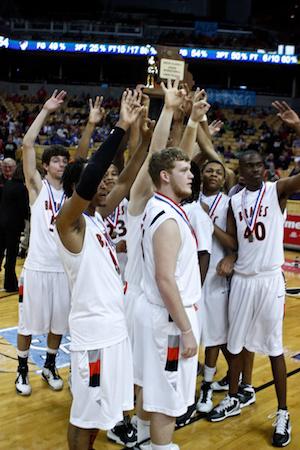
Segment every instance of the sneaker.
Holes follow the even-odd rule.
[[[138,421],[137,415],[133,415],[132,417],[131,415],[131,423],[133,427],[137,430],[137,419]]]
[[[51,365],[53,366],[45,367],[44,365],[42,372],[42,377],[47,383],[51,389],[55,391],[59,391],[63,389],[63,381],[58,372],[55,365]]]
[[[204,381],[201,386],[200,397],[196,405],[197,411],[204,413],[208,413],[213,409],[213,405],[212,398],[213,391],[211,387],[211,383],[210,382],[206,382]]]
[[[176,427],[179,428],[184,426],[190,423],[192,418],[195,417],[196,413],[196,404],[194,403],[188,407],[187,412],[181,416],[176,418]]]
[[[229,381],[227,373],[226,376],[220,380],[211,383],[211,387],[213,391],[228,391],[229,389]]]
[[[208,416],[208,420],[212,422],[222,421],[228,417],[239,415],[241,411],[240,406],[239,400],[235,397],[232,397],[228,395],[220,402],[220,404],[213,409],[209,414]]]
[[[256,402],[256,396],[255,391],[252,385],[249,385],[241,383],[239,387],[238,396],[240,403],[240,407],[241,409],[252,404]]]
[[[107,432],[107,438],[119,444],[124,445],[129,448],[134,447],[137,442],[137,431],[130,422],[130,418],[124,416],[124,420],[120,422],[113,428]]]
[[[271,418],[276,416],[273,426],[275,427],[272,440],[272,445],[276,447],[285,447],[290,443],[291,439],[291,430],[292,428],[290,423],[289,412],[286,410],[279,409],[274,415],[268,417]]]
[[[19,395],[25,396],[29,396],[31,394],[32,390],[31,386],[29,382],[28,373],[28,368],[22,368],[18,367],[17,376],[15,383],[16,391]]]

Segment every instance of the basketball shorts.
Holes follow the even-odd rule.
[[[201,344],[206,347],[216,346],[224,344],[227,342],[228,327],[228,304],[229,286],[226,278],[218,276],[215,270],[213,271],[208,271],[203,288],[199,308],[199,316],[202,322],[202,327]]]
[[[198,355],[191,358],[182,358],[181,355],[182,348],[180,331],[170,317],[166,308],[158,306],[145,302],[144,304],[142,317],[143,323],[143,368],[142,379],[144,410],[150,412],[158,412],[173,417],[177,417],[185,413],[190,405],[194,403],[195,397]],[[199,344],[200,337],[197,315],[194,306],[185,309],[188,316],[196,339]]]
[[[281,271],[274,274],[264,274],[249,277],[236,274],[233,275],[231,282],[229,301],[229,327],[227,345],[228,350],[233,354],[237,354],[241,352],[244,346],[248,351],[261,353],[270,356],[278,356],[283,353],[282,332],[284,312],[285,294],[285,287],[283,275]]]
[[[115,345],[101,349],[71,352],[72,382],[72,390],[73,400],[70,413],[70,423],[75,426],[85,429],[97,429],[108,430],[114,427],[117,423],[123,419],[123,411],[127,411],[133,409],[133,375],[131,349],[129,338],[126,339]]]
[[[45,272],[23,269],[19,282],[19,327],[18,332],[23,335],[40,334],[44,334],[49,332],[60,335],[65,334],[68,330],[68,321],[70,309],[70,292],[66,274],[62,272]]]

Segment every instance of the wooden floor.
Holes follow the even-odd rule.
[[[71,398],[66,382],[62,392],[51,392],[35,371],[37,366],[31,365],[30,378],[33,390],[32,395],[27,398],[16,396],[14,385],[16,365],[16,352],[12,346],[0,336],[0,450],[67,450],[66,434]],[[175,432],[175,442],[179,444],[182,450],[213,450],[222,449],[231,450],[250,449],[261,450],[271,448],[272,420],[267,417],[276,411],[276,399],[273,385],[267,384],[272,381],[272,377],[268,358],[256,354],[253,377],[253,384],[258,390],[256,404],[242,410],[241,415],[219,423],[209,423],[203,418]],[[285,351],[288,371],[288,404],[291,415],[293,428],[292,441],[288,448],[292,450],[300,450],[300,361],[293,360],[291,356],[300,352],[300,298],[287,297],[284,336]],[[0,329],[17,325],[17,296],[1,292],[0,297]],[[95,444],[97,450],[113,450],[121,447],[108,441],[104,432],[100,432]],[[288,287],[300,286],[300,275],[286,272],[287,283]],[[218,378],[224,377],[225,371],[224,361],[221,356],[218,362]],[[67,381],[68,369],[60,369],[61,376]],[[286,256],[291,259],[295,259],[296,253],[287,252]],[[223,393],[214,395],[215,403],[223,397]],[[3,283],[3,271],[0,275],[0,287]]]

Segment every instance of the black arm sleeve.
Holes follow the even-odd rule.
[[[77,193],[81,198],[91,201],[97,190],[98,186],[112,161],[113,161],[125,132],[122,128],[115,127],[106,140],[90,159],[82,173],[79,181],[75,188]]]

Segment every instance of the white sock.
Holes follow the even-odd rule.
[[[216,371],[216,367],[214,367],[212,368],[206,365],[204,367],[204,381],[208,382],[212,382]]]
[[[28,358],[29,352],[29,350],[22,351],[18,349],[17,350],[17,356],[21,358]]]
[[[47,348],[47,353],[51,354],[55,354],[53,355],[57,354],[58,350],[59,349],[52,349],[48,347]]]
[[[150,421],[143,420],[138,417],[137,418],[137,442],[141,442],[145,440],[150,438]]]
[[[160,445],[154,444],[151,441],[151,450],[173,450],[174,446],[173,448],[173,443],[171,442],[168,444],[164,445]]]

